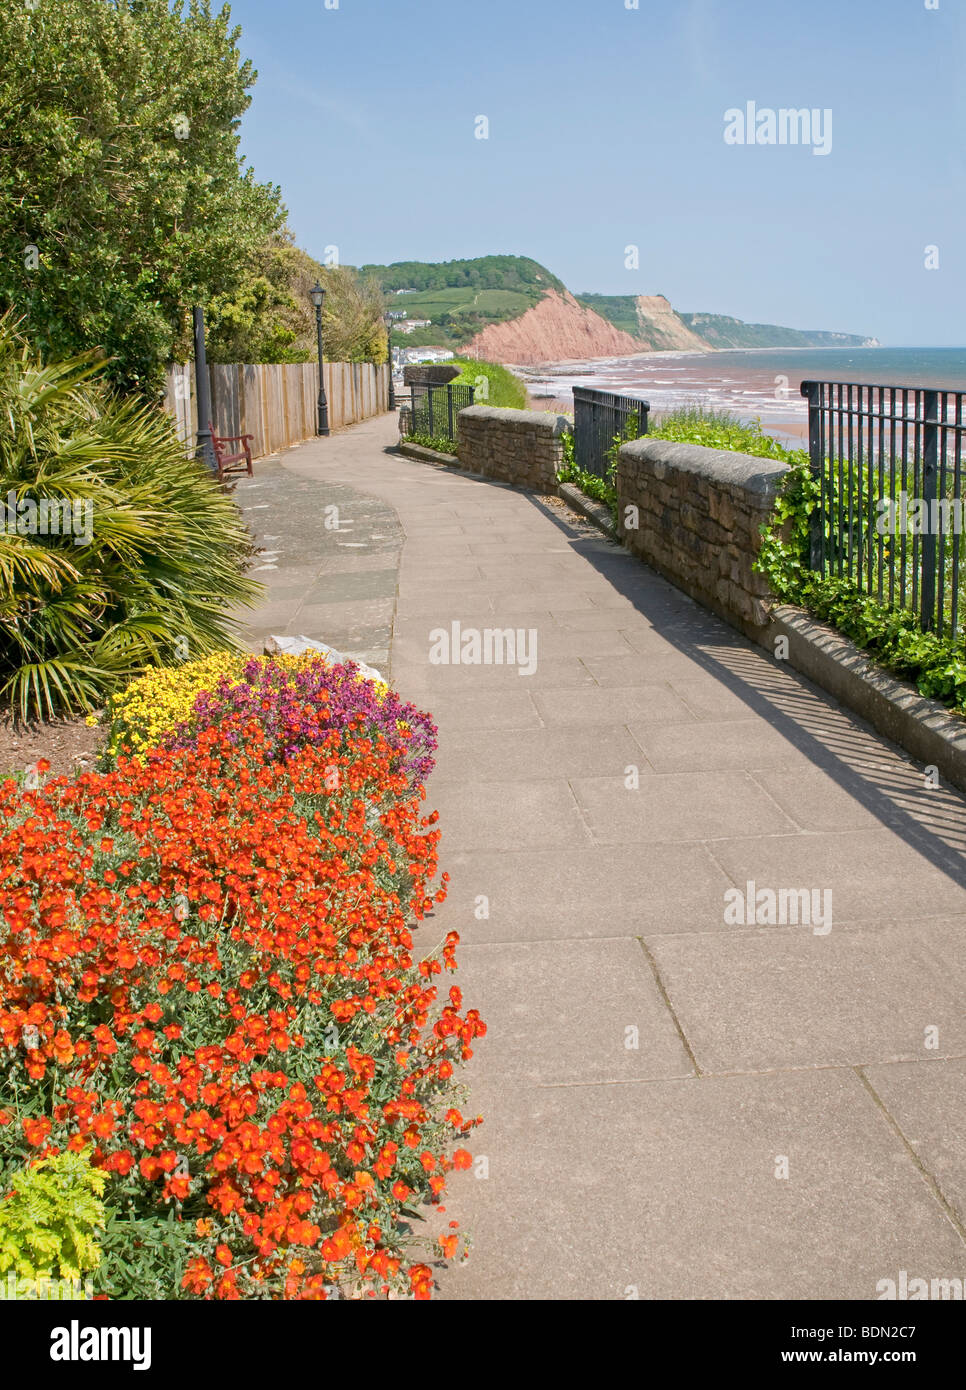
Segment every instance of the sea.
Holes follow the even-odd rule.
[[[760,419],[762,430],[794,445],[807,441],[807,407],[800,390],[803,380],[838,381],[906,387],[925,387],[966,391],[966,348],[890,347],[860,347],[856,348],[779,348],[698,352],[654,352],[625,357],[563,362],[516,369],[526,382],[535,408],[573,412],[572,386],[578,385],[621,392],[648,400],[652,418],[681,405],[693,403],[728,411],[744,420]]]

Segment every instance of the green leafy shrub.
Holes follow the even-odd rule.
[[[649,420],[648,438],[701,445],[706,447],[731,450],[805,466],[807,475],[807,452],[789,450],[772,437],[764,434],[759,420],[744,422],[735,415],[696,404],[689,404]],[[637,414],[631,414],[626,421],[623,430],[615,435],[607,452],[607,476],[604,480],[577,468],[573,450],[573,435],[564,438],[564,466],[559,475],[560,480],[572,482],[590,497],[608,504],[616,515],[617,505],[616,474],[619,452],[623,444],[639,437],[639,420]]]
[[[446,436],[438,436],[421,433],[415,433],[406,436],[406,442],[438,452],[456,457],[458,453],[457,441],[450,439]]]
[[[610,446],[606,453],[607,465],[606,477],[602,478],[577,466],[574,435],[572,428],[562,436],[563,456],[562,466],[557,475],[558,481],[571,483],[587,496],[608,506],[611,512],[615,529],[617,522],[618,500],[616,485],[616,473],[620,449],[623,444],[639,437],[639,416],[635,413],[628,417],[621,432],[614,435]]]
[[[105,368],[89,354],[46,366],[27,346],[9,314],[0,319],[0,513],[7,521],[0,529],[0,696],[24,717],[82,712],[96,707],[111,690],[147,667],[232,646],[227,610],[261,592],[242,572],[252,544],[235,504],[198,461],[188,458],[167,415],[143,401],[117,399],[99,377]],[[51,509],[46,530],[41,507]]]
[[[888,608],[873,595],[861,591],[850,577],[821,576],[810,568],[810,518],[820,499],[821,488],[811,474],[808,451],[788,448],[762,432],[760,421],[744,422],[734,415],[690,404],[653,421],[647,437],[736,451],[783,462],[789,465],[771,523],[764,530],[755,569],[767,577],[777,598],[805,609],[837,629],[887,669],[915,684],[921,694],[966,712],[966,653],[962,639],[956,642],[921,630],[917,616],[907,607]],[[613,481],[622,438],[615,437],[609,455],[608,479],[603,480],[576,467],[572,433],[564,437],[564,462],[557,478],[574,483],[587,495],[608,504],[617,518],[617,494]],[[871,497],[871,477],[867,468],[861,478],[862,496]],[[832,511],[837,510],[840,482],[830,479]],[[630,422],[625,437],[636,437],[635,422]]]
[[[13,1174],[11,1191],[0,1203],[0,1277],[14,1271],[18,1281],[18,1293],[22,1296],[25,1285],[52,1278],[77,1279],[98,1266],[100,1255],[96,1233],[105,1227],[105,1211],[102,1196],[107,1175],[91,1166],[88,1153],[68,1149],[23,1168]]]
[[[562,435],[563,458],[561,467],[557,474],[557,481],[571,483],[587,496],[608,506],[611,510],[615,525],[617,517],[617,495],[616,488],[612,482],[579,468],[576,463],[574,445],[574,436],[572,430]]]
[[[527,409],[528,397],[524,383],[506,367],[491,362],[465,359],[458,359],[449,364],[460,369],[460,375],[453,380],[453,384],[468,385],[476,388],[475,403],[496,408]]]
[[[803,450],[789,450],[773,437],[763,433],[760,420],[744,421],[730,412],[718,410],[695,403],[676,408],[649,422],[648,437],[746,453],[758,457],[765,457],[787,462],[804,454]]]
[[[100,1237],[100,1260],[91,1277],[94,1292],[115,1300],[168,1300],[183,1296],[181,1284],[197,1243],[196,1224],[185,1220],[171,1208],[165,1213],[144,1214],[138,1210],[140,1193],[134,1178],[113,1184],[105,1228]]]
[[[809,567],[810,518],[820,499],[820,486],[810,474],[808,455],[799,450],[792,458],[771,523],[764,528],[756,569],[767,577],[778,599],[805,608],[820,620],[830,624],[895,674],[914,683],[922,695],[942,701],[954,709],[966,712],[966,652],[961,638],[957,643],[931,632],[922,632],[917,614],[902,605],[891,609],[871,594],[861,591],[850,576],[819,575]]]

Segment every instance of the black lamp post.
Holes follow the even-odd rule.
[[[197,434],[196,457],[202,460],[213,472],[217,471],[212,441],[211,424],[212,415],[209,378],[206,357],[204,312],[202,307],[193,307],[193,321],[195,373],[195,388],[197,415]]]
[[[394,411],[397,405],[394,388],[393,375],[393,366],[391,336],[392,318],[391,313],[386,313],[385,318],[387,337],[387,355],[389,379],[388,384],[388,410]]]
[[[318,414],[317,433],[320,437],[330,435],[328,415],[328,407],[324,384],[323,361],[322,316],[322,309],[325,297],[325,290],[317,280],[315,285],[309,293],[315,309],[317,329],[319,372]]]

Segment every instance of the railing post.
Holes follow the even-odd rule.
[[[939,415],[939,396],[937,391],[926,390],[923,397],[923,424],[922,499],[925,504],[927,521],[921,536],[921,559],[922,569],[921,592],[921,627],[927,631],[937,628],[937,557],[938,539],[934,523],[938,521],[938,507],[933,505],[938,499]]]
[[[448,430],[448,437],[451,441],[454,436],[454,419],[453,396],[453,388],[451,384],[447,384]]]
[[[801,394],[808,399],[810,472],[813,479],[820,487],[820,500],[810,515],[810,548],[809,565],[812,570],[824,575],[825,564],[824,543],[825,521],[824,448],[821,414],[822,406],[822,384],[815,381],[803,381],[801,385]]]

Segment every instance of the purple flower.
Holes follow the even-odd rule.
[[[191,716],[165,740],[166,747],[190,748],[200,733],[221,724],[233,716],[259,720],[269,746],[279,758],[291,758],[301,748],[330,734],[334,730],[347,731],[351,728],[373,737],[381,735],[394,753],[394,770],[404,774],[411,786],[424,782],[435,765],[434,752],[437,746],[437,729],[429,715],[389,690],[381,699],[371,681],[359,679],[357,664],[325,665],[321,660],[293,670],[274,661],[251,658],[242,669],[242,681],[235,686],[225,677],[212,690],[201,692],[195,699]],[[307,719],[306,706],[312,713]]]

